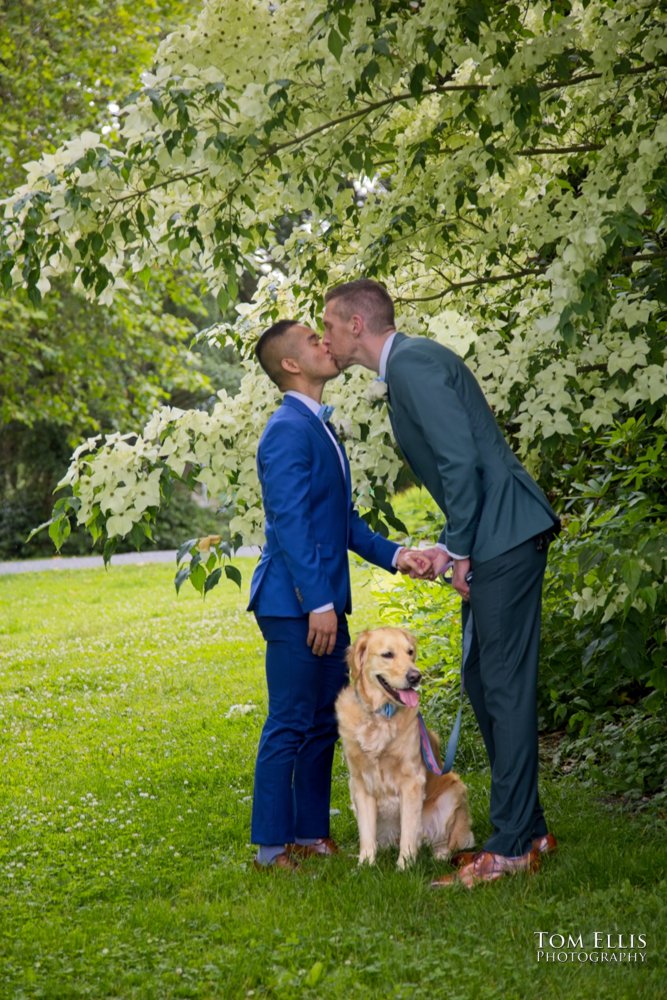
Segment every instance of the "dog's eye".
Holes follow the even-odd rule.
[[[386,651],[381,654],[382,658],[390,659],[394,658],[394,653],[391,651]]]
[[[407,652],[410,657],[413,657],[415,653],[415,650],[411,648],[410,647]]]

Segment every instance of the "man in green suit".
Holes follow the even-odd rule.
[[[462,597],[463,625],[473,613],[472,643],[465,667],[465,686],[479,724],[491,766],[490,814],[493,831],[481,851],[454,859],[459,871],[435,881],[434,886],[462,883],[469,887],[521,870],[534,871],[539,867],[540,855],[555,850],[556,842],[546,825],[538,794],[538,745],[536,691],[539,652],[541,592],[549,544],[560,524],[545,496],[509,448],[475,377],[455,353],[428,338],[407,336],[395,330],[393,302],[383,286],[366,278],[334,287],[325,295],[324,343],[341,370],[357,363],[377,372],[387,385],[390,418],[394,436],[411,468],[445,513],[446,523],[436,548],[429,550],[434,578],[453,563],[452,584]]]

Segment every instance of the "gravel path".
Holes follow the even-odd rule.
[[[57,570],[68,570],[102,568],[104,564],[102,556],[93,555],[89,556],[57,557],[42,559],[0,562],[0,575]],[[172,563],[176,566],[176,550],[163,550],[159,551],[134,552],[117,554],[112,557],[111,566],[124,564],[141,565],[152,563]],[[240,557],[259,555],[260,549],[256,547],[242,547],[235,554]]]

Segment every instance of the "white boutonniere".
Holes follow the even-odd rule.
[[[365,393],[367,401],[372,402],[378,400],[384,400],[387,396],[387,385],[384,380],[377,378],[369,383]]]

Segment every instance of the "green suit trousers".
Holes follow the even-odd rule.
[[[521,855],[530,849],[532,839],[548,832],[538,794],[538,738],[536,701],[541,615],[541,592],[547,557],[546,550],[538,551],[535,540],[530,539],[488,561],[473,563],[469,603],[463,602],[463,625],[472,610],[474,627],[472,641],[464,672],[465,687],[479,724],[491,766],[490,816],[493,830],[483,849],[508,856]]]

